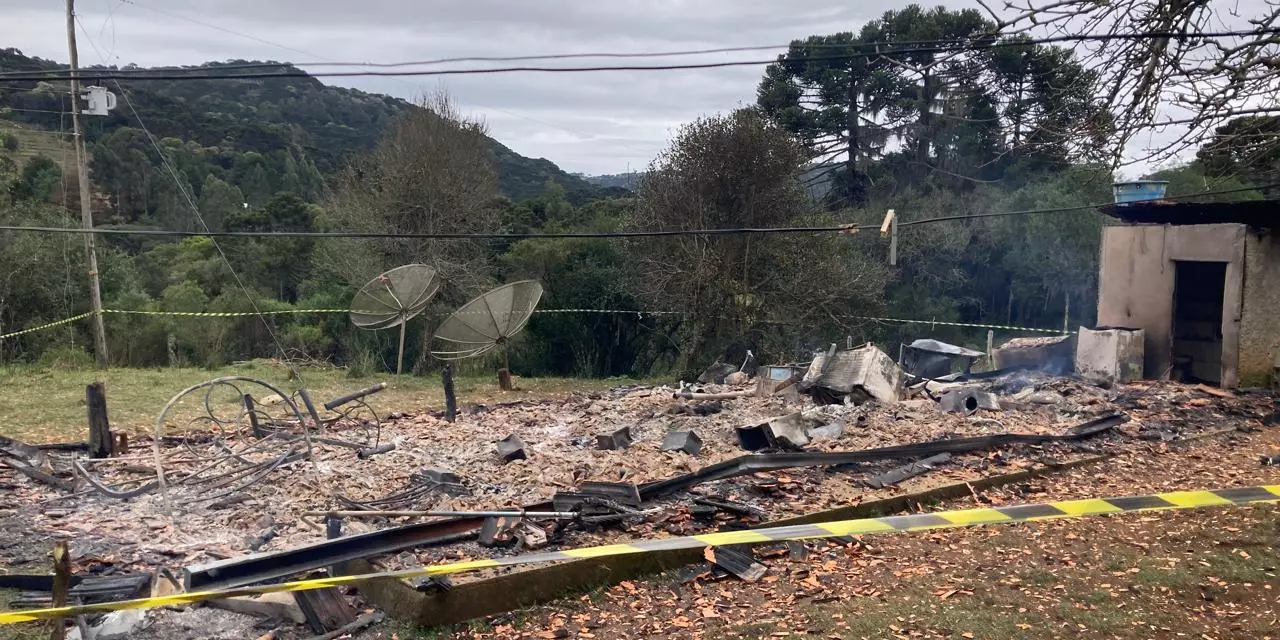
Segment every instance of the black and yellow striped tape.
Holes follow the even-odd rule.
[[[69,324],[94,315],[93,312],[88,312],[60,320],[29,328],[5,334],[0,334],[0,340],[12,338],[36,332],[50,329]]]
[[[758,543],[961,527],[990,524],[1003,524],[1130,512],[1255,504],[1280,501],[1280,484],[1226,489],[1176,492],[1137,496],[1061,501],[1035,504],[860,519],[706,534],[686,537],[643,540],[627,543],[429,566],[382,573],[312,579],[269,585],[189,593],[96,604],[7,612],[0,612],[1,625],[115,610],[156,608],[238,596],[310,590],[359,583],[377,579],[398,579],[457,573],[488,568],[746,543]]]
[[[147,310],[102,309],[103,314],[223,318],[257,316],[315,314],[349,314],[349,309],[300,309],[270,310],[255,312],[191,312]],[[1065,330],[1004,325],[968,323],[867,316],[848,316],[853,319],[884,323],[913,324],[992,329],[1066,335]],[[642,311],[603,309],[567,308],[563,309],[538,309],[533,312],[539,314],[601,314],[634,315],[638,317],[669,315],[688,315],[679,311]],[[68,324],[93,316],[93,311],[46,324],[6,334],[0,334],[0,340],[11,338]]]
[[[103,309],[103,314],[119,314],[165,316],[200,317],[243,317],[263,315],[287,315],[310,314],[349,313],[347,309],[301,309],[271,310],[248,312],[190,312],[168,311],[136,310]]]

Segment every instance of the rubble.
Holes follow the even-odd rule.
[[[667,434],[663,440],[660,449],[662,451],[682,451],[693,456],[697,456],[700,452],[702,448],[702,440],[694,431],[675,431]]]
[[[998,400],[994,394],[969,387],[963,387],[946,390],[939,398],[939,403],[942,410],[946,412],[958,412],[969,416],[979,410],[1000,411],[1001,407]]]
[[[623,427],[612,432],[605,434],[601,434],[597,436],[597,447],[602,450],[620,450],[631,446],[633,440],[631,434],[630,427]]]
[[[244,596],[207,601],[209,606],[234,612],[266,618],[272,618],[302,624],[308,622],[292,593],[272,593],[255,596]]]
[[[801,390],[811,393],[815,399],[825,403],[841,403],[846,401],[859,404],[873,399],[885,404],[892,404],[900,399],[902,372],[898,365],[886,354],[871,343],[858,349],[837,352],[823,359],[816,376],[812,367],[801,384]],[[819,359],[816,355],[813,363],[818,364]]]
[[[615,502],[619,504],[635,507],[640,507],[642,500],[637,485],[629,483],[593,482],[583,482],[576,491],[582,495],[601,498]]]
[[[1075,355],[1075,371],[1082,376],[1098,378],[1112,383],[1136,381],[1142,378],[1144,365],[1144,331],[1140,329],[1112,328],[1103,327],[1093,330],[1081,326],[1077,333],[1077,341]]]
[[[758,425],[738,427],[735,431],[740,445],[744,450],[753,451],[768,449],[801,450],[811,441],[807,431],[812,421],[808,419],[799,411]]]
[[[148,615],[147,610],[122,610],[108,613],[97,620],[94,624],[81,628],[72,629],[67,635],[68,640],[127,640],[134,636],[135,631],[146,622]]]
[[[952,456],[950,453],[942,453],[931,457],[896,468],[880,475],[869,478],[864,483],[873,488],[882,488],[895,485],[907,479],[926,473],[951,460]]]
[[[698,406],[695,401],[672,400],[672,387],[629,388],[603,394],[505,403],[459,413],[453,424],[432,413],[406,414],[375,427],[325,416],[305,438],[299,424],[313,424],[309,416],[290,417],[289,398],[254,409],[264,436],[255,438],[247,422],[233,430],[242,392],[212,406],[231,408],[224,424],[190,429],[158,440],[174,511],[157,490],[135,491],[153,484],[151,444],[145,437],[133,439],[144,455],[83,463],[83,476],[71,461],[82,454],[73,450],[44,450],[0,441],[0,479],[14,487],[5,497],[23,523],[4,530],[28,545],[0,549],[0,564],[14,565],[24,557],[42,561],[51,535],[73,539],[79,572],[109,564],[118,571],[186,566],[187,589],[217,588],[279,579],[375,556],[387,569],[511,553],[511,549],[605,544],[643,535],[681,534],[832,509],[923,483],[968,481],[1077,456],[1081,437],[1104,453],[1131,447],[1157,456],[1165,444],[1231,426],[1261,426],[1277,406],[1263,393],[1225,394],[1169,382],[1118,383],[1104,386],[1034,370],[961,375],[963,382],[923,385],[937,396],[969,389],[975,400],[989,396],[998,421],[950,413],[926,397],[889,404],[866,391],[878,379],[864,376],[846,392],[810,385],[810,393],[838,403],[814,407],[812,400],[750,394],[718,401],[718,413],[668,412],[669,406]],[[10,452],[41,462],[39,470],[60,479],[96,482],[112,492],[68,493],[9,469]],[[742,425],[766,426],[763,437],[783,453],[742,455],[739,436]],[[366,514],[346,521],[349,536],[326,540],[324,517],[338,509]],[[475,543],[487,513],[509,509],[513,523],[493,522],[493,550]],[[494,436],[505,433],[525,456],[508,461],[494,455]],[[397,518],[449,513],[446,520],[391,526]],[[597,449],[602,437],[626,432],[627,448]],[[866,348],[832,353],[833,364],[860,350],[872,362],[884,355]],[[364,460],[357,451],[391,443],[395,449]],[[697,393],[742,393],[725,386],[706,385]],[[828,374],[819,355],[809,383]],[[1133,418],[1128,434],[1111,430],[1126,418]],[[778,367],[789,381],[800,367]],[[577,518],[553,519],[552,509]]]
[[[1021,368],[1043,371],[1059,375],[1069,374],[1073,370],[1074,362],[1074,353],[1070,335],[1065,335],[1058,337],[1016,338],[1008,341],[995,349],[993,353],[996,369]]]
[[[902,367],[906,373],[918,378],[937,379],[951,374],[954,362],[961,361],[963,373],[969,373],[975,360],[986,357],[985,353],[930,339],[919,339],[904,347]]]
[[[344,628],[356,619],[356,612],[335,587],[319,589],[299,591],[293,593],[297,604],[308,624],[315,633],[322,634]]]
[[[828,424],[810,429],[807,434],[812,442],[818,442],[824,440],[839,440],[844,434],[844,420],[839,419]]]
[[[729,546],[709,547],[704,551],[704,556],[707,561],[749,583],[758,582],[767,572],[767,567],[755,561],[751,555],[749,547],[741,551]]]
[[[738,371],[738,368],[734,365],[721,362],[718,360],[710,366],[697,378],[696,382],[700,384],[725,384],[728,376]]]
[[[524,443],[516,434],[512,434],[497,442],[497,452],[500,458],[506,462],[511,462],[517,460],[522,460],[528,458]]]

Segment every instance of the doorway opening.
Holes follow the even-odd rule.
[[[1175,261],[1175,274],[1172,331],[1172,378],[1188,382],[1199,382],[1221,385],[1223,339],[1222,329],[1227,262]]]

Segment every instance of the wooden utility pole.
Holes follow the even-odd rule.
[[[889,263],[890,266],[897,266],[897,260],[898,230],[896,213],[894,209],[889,209],[884,219],[880,231],[881,238],[890,236]]]
[[[90,186],[87,165],[87,155],[81,121],[80,96],[80,86],[78,74],[78,54],[75,32],[74,0],[66,0],[66,18],[69,54],[71,103],[74,143],[76,153],[82,226],[86,230],[92,230],[93,224]],[[90,318],[92,329],[97,366],[101,369],[107,368],[109,363],[102,308],[102,303],[96,249],[96,240],[93,233],[86,233],[84,237],[86,258],[88,271],[92,314]]]

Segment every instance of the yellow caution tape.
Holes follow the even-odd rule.
[[[968,323],[927,320],[916,320],[896,318],[881,317],[849,316],[854,319],[878,322],[888,322],[908,324],[920,324],[994,329],[1067,335],[1062,329],[1051,329],[1005,325]]]
[[[241,596],[320,589],[383,579],[399,579],[458,573],[488,568],[727,545],[827,538],[854,535],[917,531],[991,524],[1005,524],[1128,512],[1167,510],[1280,502],[1280,484],[1226,489],[1176,492],[1137,496],[1078,500],[859,519],[705,534],[685,537],[642,540],[626,543],[499,558],[477,560],[378,573],[302,580],[277,584],[188,593],[113,602],[0,613],[0,624],[28,622],[90,613],[129,609],[145,609]]]
[[[12,338],[31,333],[54,328],[72,323],[94,315],[92,311],[76,316],[26,329],[6,334],[0,334],[0,340]]]
[[[166,311],[132,310],[103,309],[104,314],[120,314],[166,316],[201,317],[241,317],[265,315],[273,315],[321,313],[348,313],[347,309],[304,309],[272,310],[252,312],[188,312]]]
[[[349,309],[297,309],[239,312],[187,312],[173,311],[104,309],[101,313],[159,316],[202,317],[236,317],[309,314],[348,313]],[[1050,329],[1004,325],[952,322],[929,320],[917,320],[885,317],[849,316],[851,319],[890,323],[930,325],[993,329],[1066,335],[1061,329]],[[601,309],[568,308],[564,309],[538,309],[533,312],[537,314],[574,314],[579,313],[633,315],[638,317],[666,315],[688,315],[684,312],[676,311],[644,311]],[[92,311],[69,318],[7,334],[0,334],[0,340],[19,336],[64,325],[92,316]]]

